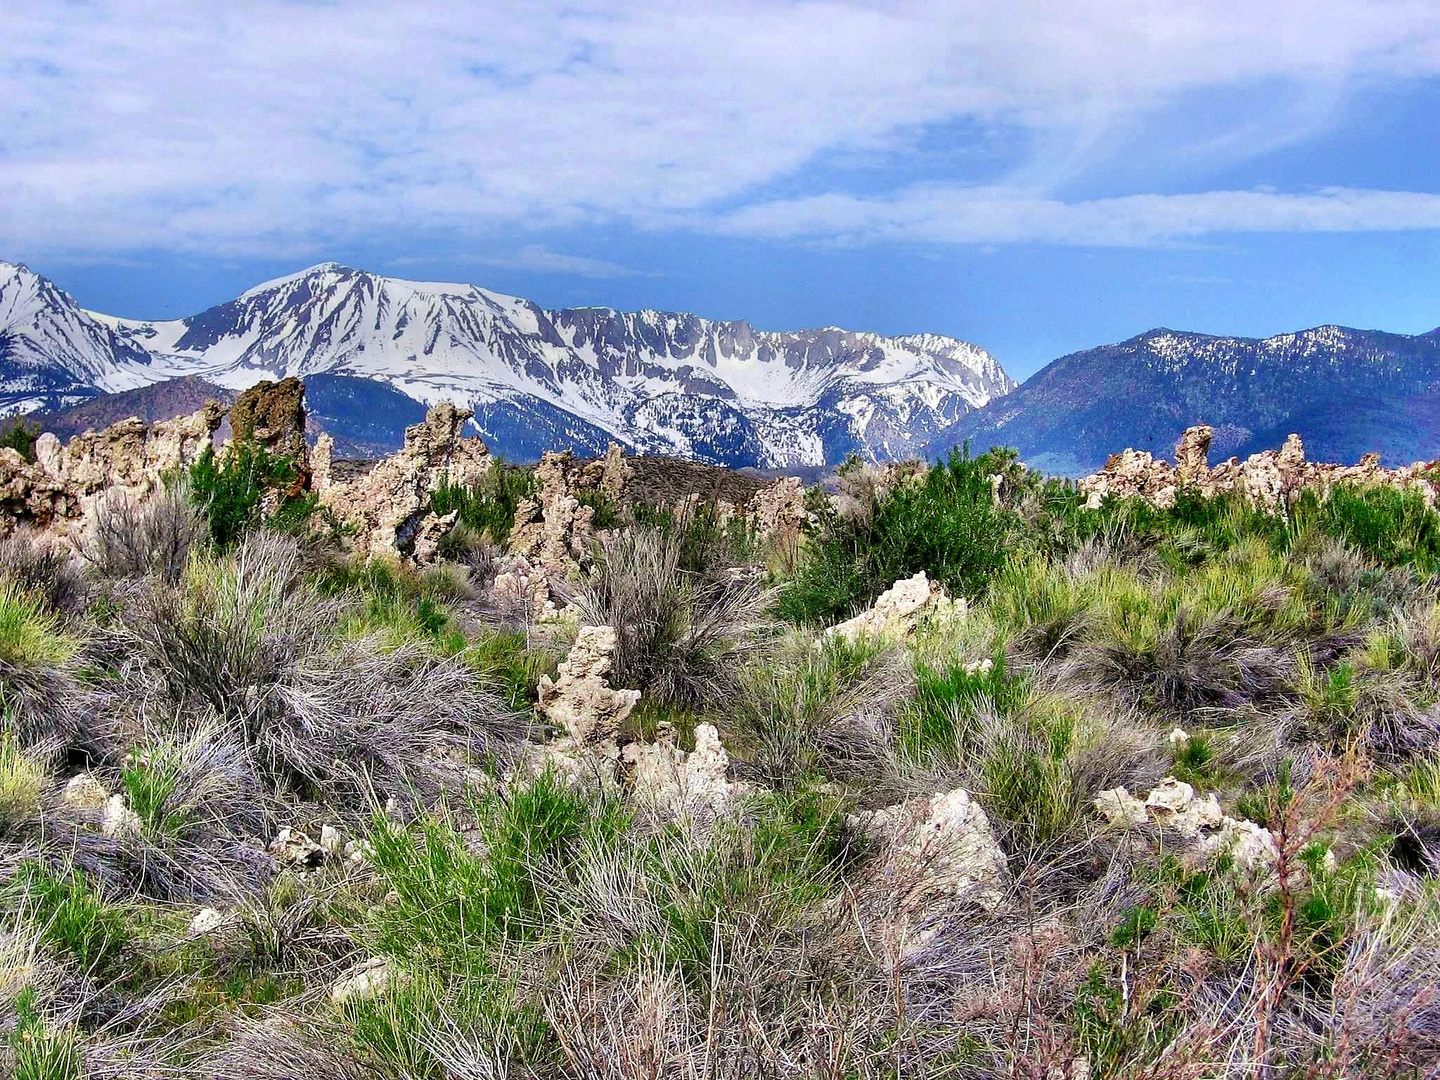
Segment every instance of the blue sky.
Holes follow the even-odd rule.
[[[1440,325],[1440,5],[1430,0],[1196,0],[835,3],[750,0],[680,3],[235,2],[221,8],[156,0],[0,6],[0,258],[25,261],[100,311],[148,318],[188,315],[265,279],[330,258],[394,276],[471,282],[556,305],[680,308],[775,329],[830,324],[895,333],[937,330],[984,344],[1019,378],[1060,354],[1159,326],[1260,335],[1330,322],[1418,333]]]

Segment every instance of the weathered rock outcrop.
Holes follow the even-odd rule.
[[[872,608],[851,619],[830,628],[826,633],[853,642],[862,638],[904,638],[910,635],[923,620],[962,617],[966,610],[965,600],[952,600],[937,583],[929,581],[925,572],[921,571],[912,577],[898,581],[879,597]]]
[[[481,481],[492,464],[489,452],[479,438],[459,434],[474,412],[443,403],[428,410],[425,421],[406,429],[403,450],[377,464],[368,474],[350,482],[336,483],[331,474],[332,443],[322,439],[315,456],[311,482],[323,505],[355,530],[353,543],[358,554],[399,556],[422,562],[432,557],[439,540],[453,523],[453,516],[448,522],[433,513],[430,499],[443,484],[467,487]]]
[[[730,813],[739,801],[754,790],[750,785],[730,780],[728,776],[730,759],[721,742],[718,731],[712,724],[699,724],[695,730],[695,749],[688,753],[678,748],[675,730],[668,723],[661,723],[654,743],[630,743],[624,747],[622,757],[636,796],[642,803],[667,816],[689,820],[703,825]]]
[[[1225,815],[1215,795],[1198,796],[1191,785],[1172,777],[1167,777],[1142,801],[1122,787],[1101,792],[1095,799],[1096,810],[1111,824],[1128,828],[1150,825],[1187,843],[1189,857],[1199,862],[1208,862],[1222,854],[1229,854],[1236,869],[1253,878],[1265,879],[1275,868],[1280,852],[1270,831],[1254,822]]]
[[[1323,498],[1338,483],[1371,483],[1416,491],[1433,507],[1440,492],[1440,463],[1418,463],[1393,469],[1382,468],[1378,455],[1368,454],[1355,466],[1307,462],[1301,437],[1292,433],[1279,451],[1267,450],[1240,462],[1232,458],[1212,468],[1208,464],[1208,450],[1214,433],[1208,425],[1199,425],[1185,430],[1177,446],[1174,466],[1143,451],[1128,449],[1111,457],[1101,471],[1078,482],[1081,491],[1087,495],[1087,508],[1097,509],[1107,496],[1142,499],[1160,509],[1172,507],[1181,490],[1189,490],[1206,497],[1237,490],[1254,506],[1272,512],[1283,510],[1304,490],[1314,490]]]
[[[963,788],[916,799],[857,818],[856,823],[879,853],[860,899],[893,962],[905,962],[933,940],[953,912],[971,906],[991,912],[1003,902],[1010,880],[1007,862],[983,810]]]
[[[782,477],[758,491],[746,508],[750,524],[758,538],[763,542],[782,545],[795,542],[808,519],[803,481],[796,477]]]
[[[562,754],[582,754],[615,763],[620,759],[618,740],[621,726],[640,699],[640,690],[612,689],[606,678],[611,670],[618,636],[614,628],[606,626],[587,626],[580,629],[565,661],[559,665],[556,679],[543,675],[539,682],[539,710],[544,716],[564,730],[566,735],[547,748]]]
[[[303,464],[308,455],[305,439],[306,414],[303,404],[305,388],[298,378],[288,377],[278,382],[262,381],[240,393],[230,411],[232,437],[237,442],[252,441],[271,452],[294,458]]]
[[[99,432],[87,431],[62,444],[53,433],[41,433],[35,444],[35,463],[27,463],[13,450],[0,448],[0,531],[23,523],[64,534],[80,521],[103,493],[116,490],[141,501],[157,490],[168,472],[189,467],[209,447],[225,413],[223,405],[213,401],[191,415],[148,424],[137,418],[128,418]]]
[[[594,508],[580,503],[579,494],[586,486],[584,469],[569,451],[547,452],[532,474],[537,495],[523,501],[517,508],[510,535],[509,548],[510,555],[525,559],[549,578],[562,580],[576,575],[582,562],[588,559],[591,546],[595,542]],[[603,478],[603,469],[591,474],[596,484]]]

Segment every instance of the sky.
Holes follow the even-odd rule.
[[[1331,322],[1417,334],[1440,326],[1440,2],[1433,0],[951,0],[945,3],[736,0],[463,4],[417,0],[235,0],[222,6],[165,0],[52,0],[0,5],[0,259],[27,263],[95,310],[143,319],[188,316],[264,280],[330,259],[390,276],[476,283],[552,306],[682,309],[779,330],[830,324],[885,333],[940,332],[985,345],[1019,379],[1059,355],[1159,327],[1260,336]]]

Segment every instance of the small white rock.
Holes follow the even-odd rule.
[[[1145,803],[1129,793],[1124,786],[1100,792],[1093,801],[1098,812],[1111,824],[1132,827],[1147,824],[1148,818]]]
[[[1170,733],[1169,740],[1173,748],[1178,751],[1188,744],[1190,740],[1189,734],[1181,728],[1177,727]]]
[[[142,831],[143,823],[139,815],[128,807],[124,795],[116,793],[105,802],[101,822],[101,834],[112,839],[130,835],[137,835]]]
[[[297,867],[316,867],[325,860],[325,849],[313,841],[304,833],[289,827],[283,827],[270,844],[268,849],[271,854],[281,861]]]
[[[95,810],[103,808],[109,797],[107,790],[93,775],[87,772],[75,776],[66,784],[61,797],[63,803],[78,809]]]
[[[321,829],[319,845],[329,857],[340,857],[345,847],[345,842],[339,830],[325,823]]]
[[[330,997],[333,1003],[341,1004],[353,1000],[371,1000],[381,995],[393,986],[403,986],[409,982],[409,975],[392,967],[388,959],[381,957],[372,957],[351,967],[331,986]]]
[[[227,928],[235,924],[237,918],[234,913],[223,913],[212,907],[204,907],[192,919],[189,925],[189,932],[195,936],[204,936]]]

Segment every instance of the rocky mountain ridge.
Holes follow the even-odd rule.
[[[446,400],[475,410],[478,431],[504,455],[528,460],[559,446],[598,452],[613,438],[631,449],[740,466],[781,467],[832,464],[852,452],[881,459],[914,454],[929,436],[1016,385],[988,352],[957,339],[928,334],[891,338],[832,327],[798,332],[762,332],[741,321],[715,321],[684,313],[587,308],[554,310],[470,285],[401,281],[328,263],[256,286],[235,299],[187,319],[151,322],[118,318],[82,310],[69,295],[23,267],[0,263],[0,406],[11,412],[50,408],[181,376],[195,376],[236,391],[265,378],[335,376],[378,381],[422,406]]]
[[[962,417],[928,444],[932,455],[967,441],[979,452],[995,445],[1015,446],[1027,462],[1046,471],[1077,476],[1098,469],[1118,445],[1162,456],[1193,424],[1208,423],[1214,427],[1213,452],[1220,457],[1245,456],[1280,445],[1290,433],[1299,433],[1313,453],[1323,460],[1354,461],[1375,452],[1392,466],[1440,456],[1440,331],[1410,335],[1324,326],[1262,339],[1206,335],[1159,328],[1125,341],[1070,354],[1052,362],[1012,393]]]

